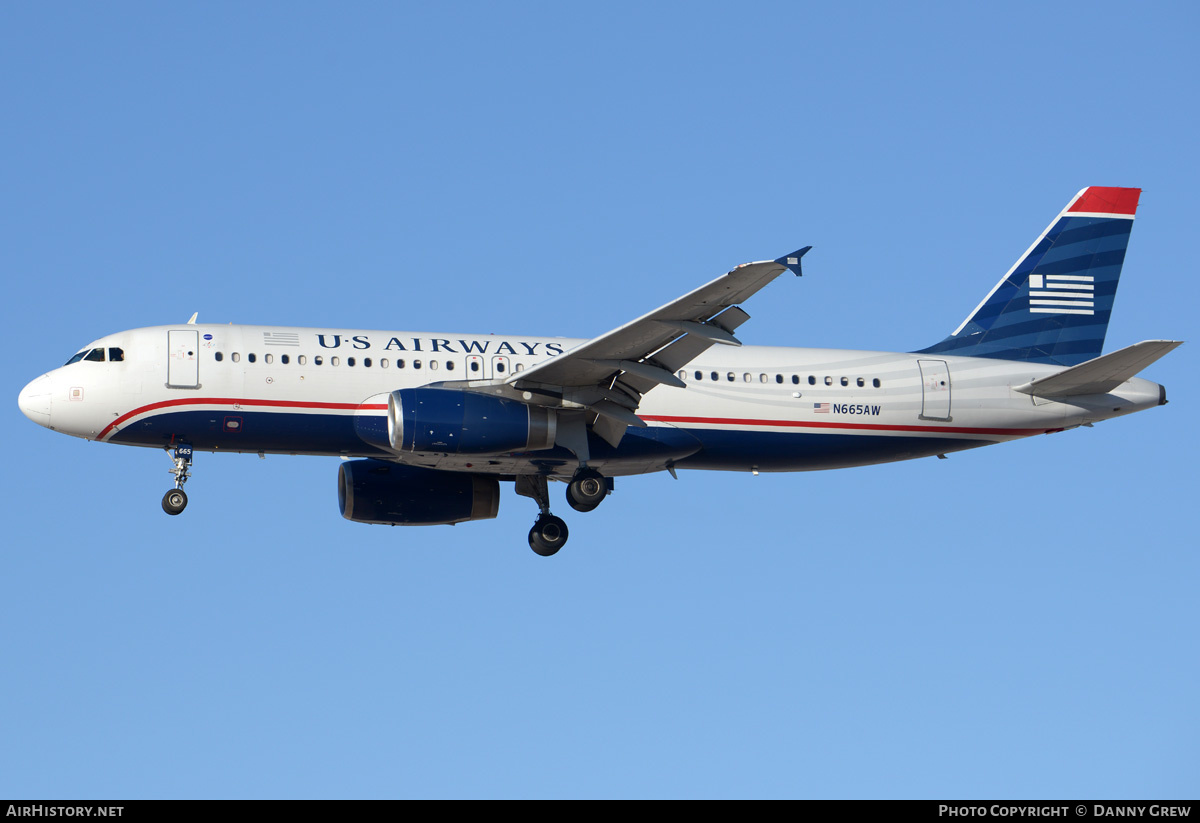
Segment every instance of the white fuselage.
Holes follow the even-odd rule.
[[[37,378],[21,393],[20,406],[27,416],[50,429],[88,439],[162,448],[186,443],[198,450],[367,456],[444,469],[503,475],[534,473],[571,474],[573,457],[566,449],[469,457],[436,453],[396,454],[380,437],[390,392],[448,381],[488,381],[505,378],[572,349],[582,340],[514,335],[439,334],[224,325],[180,325],[137,329],[103,337],[83,350],[104,350],[103,359],[82,359]],[[1012,389],[1063,369],[1059,367],[996,359],[806,348],[714,346],[678,373],[686,388],[660,386],[646,393],[637,411],[649,428],[630,428],[616,449],[596,442],[590,463],[610,476],[678,468],[783,471],[835,468],[927,456],[1070,428],[1159,405],[1162,387],[1133,377],[1109,393],[1050,401]]]

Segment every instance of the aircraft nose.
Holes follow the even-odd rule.
[[[49,428],[52,391],[51,386],[51,381],[48,375],[44,375],[32,381],[21,390],[18,399],[18,405],[23,414],[35,423]]]

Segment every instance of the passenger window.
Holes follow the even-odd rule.
[[[769,382],[769,379],[767,374],[760,374],[760,383],[765,383]]]
[[[412,367],[415,369],[420,369],[421,367],[421,360],[414,359],[412,363]]]
[[[480,371],[480,365],[479,361],[475,360],[471,360],[469,366],[471,372],[476,373]]]
[[[318,355],[319,356],[315,356],[313,361],[315,366],[319,366],[323,365],[323,357]]]
[[[715,381],[719,380],[719,374],[715,371],[714,371],[710,373],[711,380]]]
[[[749,373],[744,373],[743,378],[744,382],[748,383],[753,381],[752,380],[752,375]]]
[[[526,366],[522,363],[518,363],[515,369],[517,373],[524,371],[525,367]]]
[[[95,348],[89,352],[84,358],[85,361],[98,362],[104,362],[104,350],[101,348]]]
[[[694,372],[694,379],[698,381],[700,381],[704,378],[702,378],[703,373],[702,372],[698,370]]]
[[[404,369],[406,366],[406,361],[403,359],[398,359],[396,362],[396,367],[399,369]]]
[[[680,370],[677,374],[678,377],[682,380],[686,380],[686,371],[682,370]]]
[[[347,365],[350,367],[354,367],[356,364],[356,359],[353,357],[349,357],[347,360]]]
[[[794,384],[799,385],[800,381],[799,375],[792,374],[791,381]]]
[[[727,372],[727,379],[730,383],[735,381],[735,373],[731,372]]]
[[[862,377],[858,378],[857,379],[856,383],[858,387],[864,387],[865,385],[865,381]]]
[[[389,367],[389,361],[386,357],[380,360],[380,367],[385,369]]]
[[[231,354],[231,360],[234,362],[240,362],[240,353],[235,352]]]
[[[825,376],[824,381],[825,385],[830,386],[834,385],[833,384],[833,378],[830,376]]]
[[[273,363],[274,358],[272,354],[269,353],[264,356],[265,363],[269,364]]]
[[[815,376],[811,375],[808,378],[808,383],[811,385],[816,385],[816,380]]]
[[[874,380],[873,378],[873,385],[876,389],[877,388],[881,387],[881,382],[879,378],[875,378]]]
[[[454,362],[449,360],[447,361],[446,362],[446,369],[449,370],[453,370],[454,368]],[[518,366],[518,370],[520,370],[520,366]]]
[[[247,359],[249,363],[255,363],[256,361],[256,356],[254,353],[250,353],[247,355]]]
[[[429,362],[429,368],[432,370],[437,370],[438,368],[439,361],[433,360]]]
[[[364,358],[363,364],[365,368],[369,368],[372,366],[372,362],[371,358]]]
[[[841,386],[845,387],[849,385],[849,381],[847,377],[842,377],[841,376],[840,381]]]
[[[330,364],[335,367],[340,365],[340,356],[332,356],[330,359]]]
[[[124,358],[122,348],[110,347],[108,350],[108,358],[110,362],[123,362]]]
[[[783,375],[781,374],[776,374],[776,382],[777,384],[781,384],[784,382]]]
[[[307,357],[304,355],[298,355],[297,359],[298,365],[306,365],[307,361]]]
[[[289,355],[285,354],[282,354],[280,359],[282,364],[289,364],[290,360]]]
[[[505,370],[505,366],[503,362],[495,362],[495,369],[497,373],[503,373]]]
[[[223,355],[220,351],[214,353],[214,358],[217,362],[221,362],[223,359]]]

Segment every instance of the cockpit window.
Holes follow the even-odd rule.
[[[65,365],[70,365],[79,362],[83,360],[95,362],[105,362],[105,353],[103,348],[95,348],[82,351],[74,355]],[[121,349],[117,348],[112,348],[109,352],[115,352],[111,359],[116,360],[123,360],[123,354]]]
[[[116,347],[110,347],[108,350],[108,360],[111,362],[123,362],[124,358],[123,349]]]

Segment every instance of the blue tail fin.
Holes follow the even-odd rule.
[[[1069,366],[1100,356],[1141,189],[1132,188],[1091,187],[1080,191],[962,324],[948,338],[919,352],[1027,361]]]

